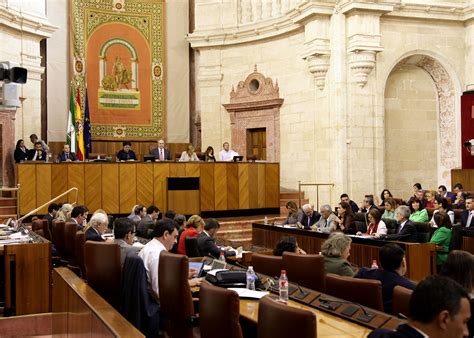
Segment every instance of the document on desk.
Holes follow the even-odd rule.
[[[262,291],[258,291],[252,290],[245,288],[228,288],[228,290],[236,291],[240,298],[259,299],[269,294],[269,292]]]

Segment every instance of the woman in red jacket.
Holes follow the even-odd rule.
[[[195,237],[197,238],[199,234],[203,231],[204,224],[205,224],[203,219],[200,216],[196,215],[192,215],[188,220],[186,226],[187,227],[185,231],[180,235],[177,251],[180,254],[186,255],[186,251],[185,240],[188,237]]]

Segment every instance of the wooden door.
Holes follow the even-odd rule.
[[[266,160],[266,128],[257,128],[253,129],[247,129],[247,157],[252,156],[256,156],[256,160]]]

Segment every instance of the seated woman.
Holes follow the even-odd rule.
[[[301,222],[301,221],[303,217],[303,211],[300,207],[299,209],[297,205],[294,201],[291,201],[287,202],[286,207],[288,211],[288,215],[287,219],[283,222],[284,226],[286,224],[296,224],[297,222]]]
[[[338,217],[334,220],[336,225],[336,231],[338,230],[348,234],[356,234],[356,227],[355,222],[353,216],[352,210],[349,204],[345,202],[340,202],[337,209]]]
[[[396,220],[397,219],[396,214],[397,202],[391,197],[390,197],[386,199],[384,204],[385,208],[385,210],[381,218],[388,219],[392,219]]]
[[[178,254],[186,255],[185,239],[189,237],[193,237],[197,238],[198,236],[203,230],[205,223],[201,217],[197,215],[192,215],[188,220],[186,224],[186,230],[180,235],[179,240],[177,251]]]
[[[180,162],[199,161],[199,159],[196,154],[194,150],[195,150],[193,145],[191,144],[189,144],[186,151],[183,151],[181,155],[179,160]]]
[[[101,237],[106,231],[108,227],[108,217],[102,213],[95,213],[91,218],[87,227],[85,231],[85,240],[100,241],[106,241]]]
[[[205,162],[216,162],[215,156],[214,154],[214,150],[212,146],[208,146],[205,152]]]
[[[325,271],[327,273],[332,273],[344,276],[352,276],[355,274],[355,270],[352,266],[347,259],[350,255],[350,249],[352,240],[347,236],[339,232],[333,232],[328,238],[322,245],[321,252],[324,257]]]
[[[431,190],[425,192],[425,198],[426,202],[425,204],[425,208],[429,209],[433,209],[435,208],[434,203],[436,195],[435,191],[431,191]]]
[[[381,215],[380,211],[374,208],[370,210],[367,216],[368,219],[370,223],[368,224],[366,235],[375,236],[373,237],[378,237],[381,235],[386,235],[387,233],[387,227],[384,221],[382,220],[381,219]],[[361,235],[360,231],[356,234]]]
[[[299,247],[297,243],[296,238],[291,236],[285,236],[280,239],[280,240],[273,252],[274,257],[275,256],[282,256],[284,252],[290,252],[300,254],[306,254],[306,252],[300,248]]]
[[[409,205],[411,213],[409,219],[410,221],[415,222],[428,222],[429,220],[428,212],[427,211],[423,206],[422,202],[417,198],[413,197],[410,201]]]
[[[123,149],[117,152],[116,156],[116,160],[119,161],[130,161],[137,160],[135,153],[131,150],[131,142],[126,141],[124,142],[123,143]]]
[[[388,189],[384,189],[381,194],[380,196],[381,200],[381,202],[380,206],[383,207],[385,205],[385,201],[389,198],[393,198],[392,194]]]
[[[445,263],[448,255],[452,237],[452,230],[451,232],[452,225],[449,216],[443,211],[434,214],[433,218],[438,228],[433,234],[430,242],[435,244],[440,247],[436,254],[437,262],[437,271],[440,271],[440,269]]]
[[[470,252],[458,250],[454,250],[449,253],[445,264],[441,271],[441,275],[445,276],[454,280],[462,286],[469,292],[470,298],[471,308],[474,308],[474,257]],[[467,324],[469,332],[468,337],[474,337],[474,317],[472,316]]]
[[[454,211],[451,210],[451,207],[448,202],[446,198],[441,197],[437,197],[434,203],[435,209],[433,213],[433,217],[431,218],[430,222],[433,227],[437,227],[434,218],[434,214],[435,214],[441,211],[445,212],[449,217],[452,225],[454,222],[455,216]]]
[[[16,144],[14,155],[15,163],[20,163],[24,161],[28,160],[28,150],[25,146],[23,139],[19,139]]]

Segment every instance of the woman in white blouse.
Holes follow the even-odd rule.
[[[187,150],[182,152],[182,153],[179,160],[180,162],[199,161],[199,159],[194,151],[194,148],[192,144],[189,144]]]

